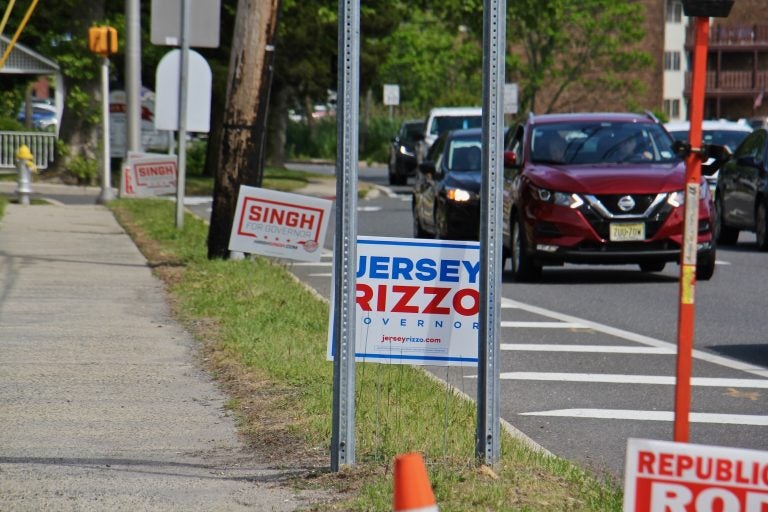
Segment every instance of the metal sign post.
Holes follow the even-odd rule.
[[[702,154],[701,150],[705,92],[709,30],[709,16],[727,17],[734,0],[683,0],[685,14],[693,17],[695,25],[695,34],[690,105],[690,127],[689,140],[691,151],[686,160],[684,227],[680,271],[678,326],[678,344],[675,397],[674,442],[688,442],[689,434],[689,417],[691,397],[692,355],[694,326],[697,247]]]
[[[477,409],[476,455],[490,465],[498,462],[500,454],[499,382],[499,349],[498,336],[500,328],[500,297],[502,265],[501,252],[503,240],[501,230],[502,223],[503,129],[504,125],[503,102],[503,91],[505,76],[506,20],[506,0],[484,0],[483,57],[483,73],[482,168],[488,171],[482,175],[481,189],[480,242],[480,293],[478,348],[478,386]]]
[[[178,169],[176,203],[176,227],[179,229],[183,227],[184,213],[184,208],[183,204],[185,192],[186,162],[187,109],[189,53],[189,41],[188,37],[190,20],[190,0],[182,0],[181,13],[181,23],[180,36],[181,44],[178,105]]]
[[[342,465],[354,465],[355,461],[355,326],[357,206],[358,126],[359,114],[359,76],[360,0],[340,0],[339,5],[337,120],[337,193],[335,238],[334,242],[333,315],[332,333],[334,346],[333,405],[331,452],[331,471],[339,471]]]

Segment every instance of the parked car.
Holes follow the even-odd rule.
[[[727,146],[732,153],[740,143],[753,131],[753,127],[745,120],[741,120],[737,122],[725,120],[704,120],[702,124],[702,144],[711,144]],[[688,142],[689,137],[690,125],[689,120],[684,122],[674,122],[666,123],[665,127],[676,140],[682,140]],[[715,193],[717,178],[717,170],[715,172],[707,176],[707,181],[710,187],[711,192]],[[709,165],[713,163],[711,159],[704,164]]]
[[[57,114],[55,106],[43,103],[34,103],[32,106],[32,127],[39,130],[46,130],[55,131],[58,121]],[[17,116],[17,120],[22,123],[26,123],[26,107],[22,106]]]
[[[416,146],[419,141],[423,139],[423,134],[424,120],[407,120],[401,124],[398,134],[391,140],[388,167],[389,185],[402,185],[406,184],[408,177],[415,175],[417,165],[416,150]]]
[[[479,240],[480,187],[481,183],[482,129],[468,129],[443,132],[431,147],[424,161],[419,164],[416,180],[413,191],[413,221],[414,237],[419,238],[435,237],[441,239],[457,239]]]
[[[482,126],[482,107],[443,107],[431,109],[426,120],[423,131],[423,138],[417,146],[417,159],[419,163],[425,158],[430,148],[440,134],[447,130],[477,128]]]
[[[544,266],[571,263],[598,264],[636,264],[645,272],[661,271],[668,262],[679,262],[683,235],[685,162],[673,152],[671,136],[652,114],[608,113],[532,115],[509,135],[505,153],[503,230],[505,259],[511,257],[513,277],[518,280],[537,280]],[[708,187],[702,185],[698,221],[698,248],[696,277],[701,280],[711,279],[715,268],[715,248],[712,231],[712,202]]]
[[[768,129],[760,128],[751,133],[736,149],[730,159],[721,167],[717,183],[715,218],[715,231],[717,242],[726,245],[735,244],[741,230],[756,232],[757,247],[762,251],[768,251]]]

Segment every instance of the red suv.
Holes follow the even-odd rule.
[[[530,116],[527,121],[509,132],[504,155],[504,256],[511,258],[513,275],[516,280],[537,280],[544,266],[571,263],[598,264],[637,264],[645,272],[660,272],[667,262],[679,262],[683,235],[685,163],[672,149],[673,139],[653,115],[621,113],[579,113]],[[698,226],[697,280],[708,280],[713,276],[715,265],[715,247],[712,234],[712,200],[708,186],[701,186]]]

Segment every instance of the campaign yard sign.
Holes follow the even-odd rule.
[[[169,155],[131,152],[128,156],[127,164],[123,169],[121,188],[121,195],[136,197],[149,197],[175,193],[177,186],[177,156]]]
[[[229,244],[231,251],[307,261],[319,261],[326,236],[332,202],[326,199],[282,192],[247,186],[240,186],[239,193]]]
[[[624,512],[768,512],[768,452],[753,450],[640,439],[628,439],[625,477]]]
[[[358,236],[357,243],[355,323],[356,334],[355,361],[406,364],[450,366],[474,366],[478,363],[479,257],[479,243],[470,242]],[[327,348],[327,359],[333,360],[333,329],[330,328]],[[331,311],[331,328],[334,317]]]

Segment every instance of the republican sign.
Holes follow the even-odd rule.
[[[128,161],[123,170],[121,190],[121,195],[136,197],[149,197],[173,193],[177,190],[177,157],[173,155],[149,154],[142,154],[130,153]]]
[[[241,186],[228,248],[232,251],[256,254],[307,261],[319,261],[325,240],[332,201],[325,199],[246,186]]]
[[[478,242],[426,241],[407,238],[357,237],[356,297],[355,323],[356,327],[356,361],[404,364],[473,366],[477,364],[478,322],[479,296],[478,283],[480,266]],[[329,329],[327,358],[333,360],[333,329]]]
[[[768,452],[753,450],[639,439],[628,439],[625,478],[624,512],[768,512]]]

